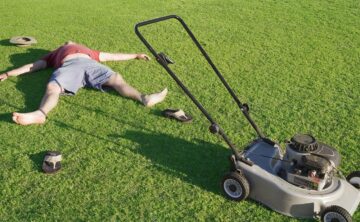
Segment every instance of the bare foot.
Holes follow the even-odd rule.
[[[33,112],[27,113],[18,113],[14,112],[12,118],[15,123],[22,125],[41,124],[45,123],[46,119],[46,116],[40,111],[38,110]]]
[[[158,93],[156,93],[148,95],[144,95],[142,99],[144,106],[149,107],[153,106],[158,103],[162,102],[165,98],[168,92],[168,90],[166,87],[164,90]]]

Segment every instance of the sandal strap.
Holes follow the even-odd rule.
[[[45,155],[44,161],[52,163],[60,162],[62,159],[62,155],[53,156],[47,155],[46,157]]]
[[[186,115],[184,111],[180,109],[181,110],[177,110],[179,111],[173,113],[174,116],[178,117],[185,116],[186,118]]]
[[[56,167],[56,163],[60,162],[62,160],[62,156],[60,155],[55,156],[47,155],[46,157],[45,155],[44,161],[48,163],[49,164],[51,163],[54,170]]]
[[[47,118],[47,114],[41,109],[38,110],[46,117],[44,118]]]

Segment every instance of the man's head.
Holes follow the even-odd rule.
[[[64,45],[76,44],[78,44],[74,42],[69,40],[70,41],[65,42]]]

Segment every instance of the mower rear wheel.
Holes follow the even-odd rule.
[[[355,188],[360,189],[360,171],[355,171],[351,173],[346,177],[348,178],[346,178],[349,183],[352,184]]]
[[[344,208],[337,206],[333,205],[328,207],[322,212],[321,217],[321,221],[324,222],[352,222],[352,220],[351,216]]]
[[[225,175],[222,181],[222,188],[227,198],[228,198],[232,200],[239,201],[243,200],[247,198],[250,192],[250,187],[248,181],[245,177],[245,176],[235,171],[236,172],[231,172]]]

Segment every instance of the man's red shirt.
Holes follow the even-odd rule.
[[[99,61],[99,57],[100,51],[90,49],[82,45],[76,44],[67,44],[69,45],[64,45],[60,47],[41,58],[41,60],[43,60],[47,62],[47,67],[52,67],[57,68],[61,67],[63,59],[67,56],[73,54],[78,53],[82,53],[87,55],[92,59],[98,61]]]

